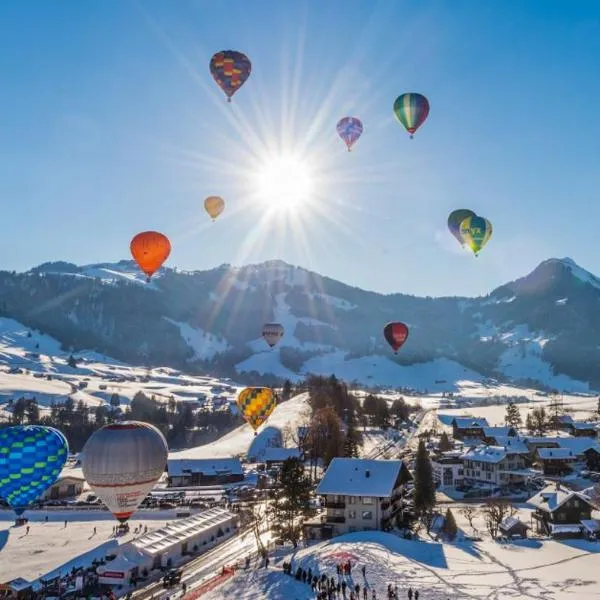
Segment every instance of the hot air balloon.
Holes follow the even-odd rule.
[[[407,326],[401,322],[391,322],[386,324],[383,331],[385,339],[392,348],[396,354],[403,345],[408,337],[409,331]]]
[[[237,404],[243,417],[255,431],[255,435],[257,435],[257,430],[268,418],[273,411],[276,405],[276,397],[274,393],[270,388],[262,387],[248,387],[241,391],[237,399]]]
[[[221,197],[217,196],[210,196],[205,199],[204,204],[205,209],[213,221],[223,212],[225,206],[225,202]]]
[[[474,212],[468,209],[457,209],[450,213],[448,220],[448,227],[453,236],[456,238],[461,245],[464,243],[462,237],[460,233],[460,226],[463,221],[468,217],[477,216]]]
[[[262,336],[272,349],[284,335],[284,329],[282,325],[278,323],[266,323],[263,327]]]
[[[135,421],[126,421],[107,425],[96,431],[88,440],[84,446],[82,464],[84,477],[94,492],[120,522],[125,522],[134,512],[164,472],[168,451],[166,440],[157,428],[147,423]]]
[[[474,216],[465,218],[461,223],[460,228],[460,232],[463,242],[473,251],[476,256],[487,243],[492,235],[492,224],[485,218],[478,216]]]
[[[0,430],[0,497],[20,516],[28,506],[56,481],[62,470],[68,455],[68,443],[61,432],[51,427],[32,425],[10,427]]]
[[[393,108],[396,117],[409,133],[411,138],[415,137],[413,135],[426,119],[430,111],[429,103],[426,97],[418,93],[404,93],[395,100]]]
[[[351,151],[352,147],[360,137],[363,131],[363,127],[362,123],[358,118],[352,117],[344,117],[338,122],[336,127],[338,135],[345,143],[349,152]]]
[[[160,268],[171,252],[171,245],[168,238],[164,234],[153,231],[148,231],[137,234],[130,243],[130,250],[133,257],[142,271],[147,275],[148,283],[153,274]]]
[[[234,93],[243,85],[250,75],[252,67],[251,62],[245,54],[231,50],[226,50],[215,53],[210,62],[210,71],[213,77],[219,86],[225,93],[230,103]]]

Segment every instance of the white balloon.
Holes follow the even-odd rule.
[[[284,329],[282,325],[278,323],[268,323],[263,326],[262,335],[267,342],[270,347],[274,347],[277,343],[284,335]]]
[[[82,468],[84,476],[92,489],[121,523],[127,521],[164,472],[168,454],[167,442],[161,432],[155,427],[147,423],[135,421],[126,421],[107,425],[97,431],[88,439],[83,450]]]

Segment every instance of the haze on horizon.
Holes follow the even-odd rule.
[[[594,107],[600,91],[600,5],[595,0],[458,2],[382,0],[370,3],[264,2],[252,8],[240,0],[167,3],[159,1],[84,3],[25,0],[0,6],[2,59],[0,195],[3,209],[0,231],[1,269],[22,271],[47,261],[64,260],[80,265],[129,258],[129,240],[137,232],[154,228],[170,236],[174,249],[166,265],[187,270],[206,270],[224,263],[238,265],[280,259],[363,289],[435,296],[487,294],[496,287],[526,274],[546,258],[569,256],[587,270],[600,273],[600,257],[594,245],[600,210],[597,200],[600,183],[600,117]],[[242,50],[252,59],[253,73],[229,106],[207,70],[212,53],[227,48]],[[494,235],[477,259],[461,250],[446,228],[447,215],[453,208],[471,208],[494,223]],[[432,103],[429,118],[411,141],[392,115],[393,100],[404,91],[421,91]],[[263,182],[283,157],[294,156],[310,173],[286,190]],[[360,116],[366,129],[350,155],[335,133],[335,123],[344,115]],[[227,208],[214,225],[203,211],[203,198],[214,193],[224,197]]]

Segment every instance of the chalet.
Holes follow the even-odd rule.
[[[538,465],[542,470],[545,475],[554,476],[563,476],[573,471],[572,466],[577,460],[577,458],[571,449],[565,448],[538,448],[536,452],[536,460]]]
[[[292,458],[300,459],[301,456],[299,448],[287,448],[267,447],[264,452],[263,460],[264,460],[268,468],[270,468],[275,465],[281,465],[286,460]]]
[[[458,451],[449,451],[436,455],[431,458],[431,462],[434,480],[437,486],[441,488],[454,488],[462,486],[464,482],[464,469],[462,456],[462,452]]]
[[[363,530],[380,530],[389,528],[393,523],[397,515],[401,514],[406,505],[405,498],[406,484],[413,479],[405,464],[399,460],[377,460],[346,458],[334,458],[330,464],[316,490],[317,494],[324,497],[325,515],[316,521],[304,523],[305,536],[311,538],[329,538],[351,532]]]
[[[496,427],[483,427],[483,436],[482,441],[487,444],[491,445],[495,445],[498,438],[517,437],[517,432],[515,428],[511,426],[500,426]]]
[[[188,458],[184,459],[168,459],[167,464],[169,487],[205,486],[219,484],[238,482],[244,480],[244,475],[239,458],[217,458],[199,459]]]
[[[471,449],[462,455],[464,470],[464,479],[467,484],[487,484],[493,487],[498,487],[524,483],[526,475],[523,471],[528,467],[527,459],[522,453],[505,447],[485,446],[480,446]]]
[[[514,516],[507,517],[500,523],[499,528],[500,533],[505,537],[510,538],[526,538],[529,526],[524,523]]]
[[[461,440],[470,438],[483,439],[484,435],[483,431],[484,427],[489,427],[489,424],[485,418],[479,418],[468,416],[466,417],[454,417],[451,422],[453,430],[453,435],[454,439],[459,439]]]
[[[600,540],[600,520],[596,519],[589,520],[582,520],[581,523],[584,529],[583,530],[584,535],[590,540]]]
[[[532,460],[535,459],[537,450],[540,448],[559,448],[560,446],[558,437],[538,437],[532,436],[522,438],[522,440],[528,448]]]
[[[575,437],[589,437],[594,438],[597,436],[597,432],[596,425],[592,423],[588,423],[584,422],[575,421],[569,424],[568,423],[569,432]]]
[[[556,537],[582,537],[584,530],[582,521],[591,519],[591,513],[594,508],[586,497],[557,483],[549,486],[528,500],[536,509],[532,514],[532,518],[536,525],[536,531],[541,534]]]
[[[600,472],[600,446],[595,446],[590,448],[589,448],[583,453],[585,458],[586,463],[588,470],[598,472]]]
[[[574,423],[574,419],[569,415],[559,415],[556,420],[556,423],[559,429],[566,431],[568,431],[570,427],[571,424]]]

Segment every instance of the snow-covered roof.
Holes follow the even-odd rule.
[[[509,455],[518,454],[521,452],[510,447],[494,446],[479,446],[469,449],[465,454],[461,455],[463,459],[483,462],[492,463],[496,463],[501,461]]]
[[[542,490],[537,494],[528,500],[528,503],[546,512],[553,512],[574,496],[589,504],[589,499],[581,494],[569,489],[561,487],[560,489],[557,489],[555,484],[551,484]]]
[[[378,460],[347,458],[338,458],[333,459],[320,483],[317,488],[316,493],[322,495],[332,494],[354,496],[389,497],[392,493],[403,463],[398,460]]]
[[[290,458],[300,458],[300,451],[298,447],[292,448],[285,448],[267,447],[264,452],[263,460],[266,462],[268,461],[273,462],[282,462]]]
[[[522,522],[518,517],[514,516],[509,516],[504,519],[500,524],[499,528],[504,531],[509,531],[516,526],[520,525],[525,527],[529,529],[529,526]]]
[[[565,439],[566,438],[561,438],[554,436],[555,437],[533,436],[527,436],[522,438],[523,442],[527,444],[554,444],[558,445],[561,439]]]
[[[576,421],[572,421],[574,422],[569,423],[569,426],[577,430],[595,430],[596,428],[596,424],[592,423]]]
[[[488,422],[486,418],[479,418],[468,416],[462,417],[458,416],[453,419],[452,423],[455,423],[457,428],[485,427],[489,426]]]
[[[568,437],[564,438],[558,438],[558,443],[561,448],[568,448],[576,455],[581,455],[589,449],[592,448],[597,448],[600,452],[600,442],[592,438],[578,437]]]
[[[508,437],[511,431],[514,431],[514,428],[510,426],[494,426],[492,427],[483,427],[483,432],[486,437],[491,437],[504,436]]]
[[[552,534],[569,533],[581,533],[582,526],[573,524],[574,525],[565,525],[550,523],[550,529]]]
[[[512,452],[510,453],[528,454],[529,450],[526,444],[520,438],[512,436],[494,436],[495,446],[504,447],[510,450]]]
[[[586,530],[587,530],[592,533],[600,533],[600,520],[596,519],[592,519],[590,520],[581,520],[580,522]]]
[[[151,555],[164,552],[170,548],[187,540],[192,537],[212,528],[229,523],[236,518],[234,514],[222,508],[212,508],[189,518],[173,521],[166,526],[148,533],[132,541],[131,544],[145,553]]]
[[[543,460],[560,460],[571,459],[575,460],[576,458],[575,454],[570,449],[566,448],[539,448],[537,451],[539,458]]]
[[[574,422],[573,418],[569,415],[559,415],[557,419],[558,423],[567,424],[573,423]]]
[[[167,464],[167,469],[170,476],[181,476],[199,473],[206,476],[211,476],[228,474],[243,475],[242,465],[239,458],[215,458],[213,459],[168,459]]]

